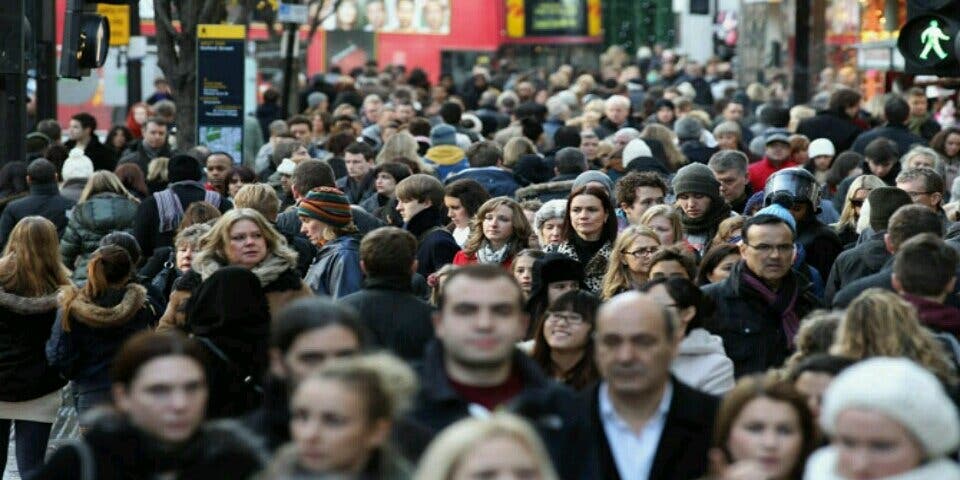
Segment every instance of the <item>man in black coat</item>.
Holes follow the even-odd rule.
[[[739,249],[743,260],[735,266],[726,280],[705,286],[702,291],[718,305],[713,322],[707,326],[711,333],[721,336],[727,354],[733,362],[736,376],[765,371],[772,367],[780,367],[795,347],[794,338],[803,317],[821,305],[813,293],[811,284],[804,276],[791,269],[795,250],[795,232],[786,220],[776,215],[760,214],[747,220],[742,230],[744,237]]]
[[[887,100],[884,105],[884,115],[887,122],[882,126],[876,127],[860,135],[852,145],[852,150],[862,154],[869,143],[875,139],[881,137],[886,138],[896,143],[900,154],[904,154],[917,144],[926,145],[926,140],[910,131],[906,124],[910,113],[910,107],[902,97],[896,96]]]
[[[435,177],[425,174],[417,174],[407,177],[396,185],[397,209],[404,221],[404,228],[417,238],[418,245],[416,258],[418,264],[417,273],[426,278],[447,264],[452,263],[454,257],[460,249],[450,232],[443,227],[448,220],[444,213],[443,205],[444,187]]]
[[[863,131],[853,120],[859,111],[861,98],[860,93],[854,90],[845,88],[834,91],[830,96],[828,108],[817,113],[814,117],[802,120],[798,125],[797,133],[807,136],[811,141],[820,138],[828,138],[839,153],[849,149],[857,138]]]
[[[205,201],[224,212],[232,208],[232,203],[215,192],[206,190],[201,182],[201,172],[199,162],[189,155],[177,155],[170,160],[168,168],[169,185],[167,189],[155,193],[140,203],[134,224],[133,233],[139,244],[144,255],[150,257],[156,247],[173,247],[173,238],[183,214],[192,202]]]
[[[923,233],[932,233],[942,238],[943,234],[943,226],[940,218],[937,213],[922,205],[912,204],[899,208],[890,218],[887,230],[883,240],[890,256],[880,271],[853,281],[839,290],[833,298],[832,303],[835,308],[844,308],[863,291],[869,288],[881,288],[886,290],[893,291],[890,275],[893,271],[893,257],[903,243],[914,236]]]
[[[417,363],[422,359],[426,344],[435,337],[431,320],[434,310],[433,306],[417,297],[412,291],[411,276],[416,270],[417,240],[411,233],[395,227],[382,227],[365,236],[360,245],[361,267],[366,276],[361,290],[341,298],[339,302],[354,308],[360,315],[360,320],[372,335],[372,344],[385,348],[410,363]]]
[[[596,324],[594,337],[597,367],[603,380],[599,385],[588,390],[585,397],[590,424],[590,433],[585,443],[589,448],[586,460],[591,478],[610,480],[638,478],[653,480],[684,480],[702,478],[708,467],[707,454],[711,444],[714,421],[719,404],[719,399],[685,385],[670,374],[670,366],[677,353],[675,313],[659,304],[649,295],[637,292],[627,292],[614,297],[602,306]]]
[[[507,409],[531,421],[540,435],[562,479],[571,480],[582,478],[585,422],[573,392],[546,377],[533,360],[514,346],[523,337],[528,323],[523,311],[522,291],[515,279],[498,265],[481,264],[466,266],[453,271],[444,283],[438,304],[439,311],[434,321],[438,341],[431,342],[426,351],[421,371],[421,387],[409,416],[436,434],[457,420],[500,409]]]
[[[83,149],[86,156],[91,159],[95,170],[106,170],[113,171],[116,166],[116,155],[102,143],[94,132],[97,126],[95,118],[90,114],[83,112],[74,115],[71,119],[68,129],[69,140],[63,145],[68,149],[77,148]]]
[[[869,239],[853,248],[843,252],[838,256],[832,267],[825,285],[825,300],[828,304],[832,303],[834,295],[847,285],[855,281],[880,271],[883,267],[892,257],[885,241],[887,226],[891,217],[896,210],[905,205],[909,205],[913,202],[907,193],[895,187],[881,187],[871,191],[867,199],[870,205],[870,225],[873,232]]]
[[[41,216],[51,221],[57,228],[58,236],[63,234],[67,223],[66,212],[74,207],[74,202],[60,195],[57,183],[57,171],[52,162],[41,158],[31,162],[27,169],[27,182],[29,186],[29,194],[25,197],[9,203],[0,216],[0,248],[4,247],[15,225],[22,219],[28,216]]]
[[[128,149],[121,157],[118,163],[135,163],[140,167],[145,177],[147,177],[149,162],[158,157],[171,157],[172,153],[167,140],[168,126],[164,120],[154,117],[148,119],[143,129],[143,139],[130,145]]]

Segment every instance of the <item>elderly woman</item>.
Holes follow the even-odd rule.
[[[192,225],[180,231],[174,239],[174,251],[170,255],[162,270],[151,279],[148,288],[151,295],[155,298],[165,301],[169,299],[174,282],[186,273],[190,271],[194,254],[200,250],[200,238],[210,231],[210,226],[204,223]]]
[[[833,440],[831,445],[816,452],[807,462],[805,478],[822,480],[887,479],[960,479],[960,467],[948,457],[960,444],[960,421],[954,404],[937,378],[926,369],[908,359],[879,357],[863,361],[844,370],[829,386],[824,396],[820,425]]]
[[[201,238],[201,249],[192,259],[191,270],[175,283],[165,313],[161,318],[158,330],[180,327],[185,323],[184,309],[187,301],[197,287],[218,269],[229,265],[247,268],[258,277],[268,300],[270,313],[273,317],[290,301],[313,294],[308,285],[302,281],[297,271],[296,253],[287,246],[283,238],[259,212],[246,208],[237,208],[229,211],[219,218],[210,231]]]
[[[545,247],[549,245],[559,245],[563,240],[563,221],[566,209],[566,199],[558,199],[545,202],[535,215],[534,226],[535,232],[538,236],[541,247]]]

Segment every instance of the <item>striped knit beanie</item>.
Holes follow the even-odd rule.
[[[320,187],[309,192],[300,202],[297,212],[299,216],[306,216],[323,222],[335,228],[344,228],[352,222],[352,215],[349,201],[341,191],[332,187]]]

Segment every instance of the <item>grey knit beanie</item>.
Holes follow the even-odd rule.
[[[709,196],[712,199],[716,200],[721,198],[720,191],[720,184],[716,179],[711,169],[705,165],[698,163],[692,163],[681,168],[677,172],[672,181],[672,189],[676,195],[684,193],[698,193]]]

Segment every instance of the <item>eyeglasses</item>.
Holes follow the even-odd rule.
[[[654,254],[658,251],[659,247],[647,247],[645,248],[640,248],[633,251],[623,251],[624,254],[633,256],[635,258],[639,258],[645,256],[650,256]]]
[[[766,244],[750,245],[752,244],[744,243],[748,246],[754,249],[763,255],[770,255],[775,251],[781,254],[791,254],[795,249],[795,245],[793,244],[772,245]]]
[[[852,207],[857,208],[862,208],[863,204],[864,204],[864,200],[857,200],[853,199],[855,200],[850,200],[850,203]]]
[[[929,195],[935,192],[916,192],[906,191],[906,193],[912,198],[910,199],[915,199],[920,196],[925,195]]]
[[[554,323],[560,323],[558,322],[563,321],[571,326],[575,326],[580,325],[584,323],[583,317],[579,314],[573,313],[568,314],[559,312],[550,312],[545,320]]]

